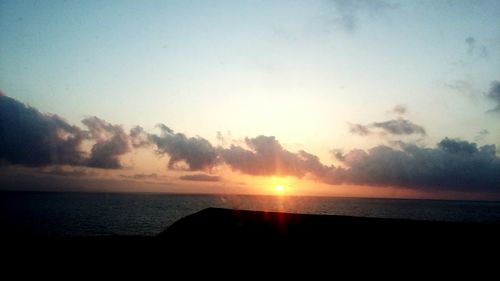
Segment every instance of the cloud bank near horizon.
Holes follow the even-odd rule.
[[[150,133],[138,126],[133,128],[127,134],[121,126],[111,124],[97,117],[89,117],[82,120],[85,129],[71,125],[57,115],[46,114],[6,96],[0,96],[0,165],[22,165],[30,167],[41,167],[55,165],[67,165],[111,169],[124,168],[119,158],[132,150],[141,148],[154,149],[158,155],[165,155],[169,157],[167,169],[210,173],[220,166],[226,166],[235,172],[256,176],[293,176],[299,178],[307,177],[328,184],[348,184],[397,187],[424,190],[499,193],[500,189],[500,159],[497,155],[495,145],[485,145],[480,147],[475,143],[457,139],[445,138],[432,148],[428,148],[409,143],[399,142],[396,148],[381,145],[367,150],[354,149],[346,153],[335,151],[335,156],[341,165],[336,166],[323,164],[317,156],[304,151],[292,152],[284,148],[275,137],[262,135],[254,138],[246,138],[243,145],[233,145],[229,147],[215,146],[201,136],[191,137],[175,132],[164,124],[158,125],[160,134]],[[368,126],[356,124],[367,130],[366,135],[375,129],[394,135],[425,134],[424,128],[401,118],[384,122],[375,122]],[[181,180],[204,181],[220,181],[220,176],[201,174],[183,175]],[[84,142],[91,142],[90,152],[84,149]]]
[[[0,159],[11,164],[17,164],[34,167],[38,167],[57,164],[62,165],[84,166],[108,169],[122,168],[119,157],[130,151],[129,138],[121,126],[110,124],[103,120],[96,117],[89,117],[82,120],[87,130],[71,125],[58,115],[42,113],[35,109],[5,95],[0,97]],[[84,150],[82,146],[85,141],[91,141],[93,144],[90,152]]]

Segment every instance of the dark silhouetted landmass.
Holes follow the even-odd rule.
[[[439,265],[443,263],[468,265],[473,262],[486,266],[495,260],[489,258],[499,251],[500,224],[460,223],[322,215],[315,215],[208,208],[179,220],[155,237],[128,236],[68,237],[62,238],[2,237],[2,245],[11,262],[21,265],[26,263],[51,265],[58,264],[88,268],[88,264],[103,266],[112,263],[119,265],[119,271],[124,270],[123,263],[135,267],[139,264],[148,268],[154,263],[159,268],[174,269],[174,264],[191,265],[218,265],[221,270],[230,264],[249,269],[254,267],[273,264],[277,261],[290,261],[299,266],[312,261],[327,263],[340,262],[353,265],[372,264],[387,265],[389,260],[392,264],[408,265],[408,261]]]
[[[433,247],[465,250],[466,248],[487,247],[497,245],[500,234],[500,224],[491,224],[421,221],[398,219],[374,218],[327,215],[296,214],[285,213],[208,208],[179,220],[158,236],[165,243],[179,247],[192,246],[222,248],[268,245],[275,247],[304,247],[315,246],[319,248],[334,248],[338,250],[357,249],[397,249],[401,247],[408,249],[418,249],[422,247],[428,249]]]

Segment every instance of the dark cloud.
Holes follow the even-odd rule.
[[[192,174],[188,175],[184,175],[179,177],[179,179],[183,180],[192,181],[196,181],[213,182],[217,182],[221,180],[222,179],[218,176],[212,176],[204,174]]]
[[[43,166],[53,164],[83,165],[85,161],[84,154],[80,148],[82,141],[86,137],[85,133],[77,127],[69,124],[57,115],[45,114],[40,112],[36,109],[25,105],[7,96],[0,96],[0,159],[7,163],[31,166]]]
[[[467,52],[469,56],[473,56],[483,58],[487,58],[489,55],[488,50],[485,45],[479,44],[475,38],[471,36],[468,36],[465,40],[465,41],[467,45]]]
[[[143,128],[139,126],[136,126],[130,130],[130,139],[131,143],[134,148],[146,147],[150,145],[151,145],[150,139],[149,138],[149,134],[145,132]]]
[[[304,171],[301,170],[297,162],[298,158],[296,155],[285,150],[275,138],[271,136],[259,136],[255,138],[246,138],[245,142],[249,149],[242,148],[242,147],[233,145],[227,149],[221,149],[220,151],[222,159],[234,170],[247,174],[254,175],[295,175],[300,177],[304,175]]]
[[[494,101],[496,103],[497,103],[496,107],[488,111],[491,112],[495,112],[500,113],[500,81],[493,81],[491,85],[491,87],[488,93],[487,92],[487,97]]]
[[[353,124],[349,123],[349,129],[350,133],[362,136],[365,136],[371,134],[371,132],[368,126],[363,125],[359,124]]]
[[[253,139],[245,139],[249,150],[238,146],[220,150],[222,160],[234,170],[245,174],[266,176],[271,175],[303,177],[308,174],[319,181],[330,184],[350,184],[399,187],[425,190],[450,191],[487,192],[500,192],[500,160],[496,155],[496,148],[493,144],[479,147],[474,143],[446,138],[439,142],[435,148],[427,148],[398,141],[398,149],[385,146],[378,146],[367,151],[356,149],[352,150],[345,154],[338,150],[333,151],[336,159],[342,162],[342,167],[328,166],[322,164],[317,156],[301,151],[293,153],[284,149],[274,137],[259,136]]]
[[[270,175],[302,177],[308,173],[319,175],[323,173],[325,168],[317,156],[308,153],[304,151],[300,151],[297,153],[293,153],[283,148],[279,142],[272,136],[259,136],[255,138],[246,138],[245,141],[248,149],[233,145],[227,149],[220,149],[219,152],[223,161],[235,171],[251,175],[270,176]]]
[[[380,122],[374,122],[368,125],[357,124],[355,123],[353,124],[349,123],[349,130],[352,134],[356,134],[362,136],[370,135],[373,131],[373,129],[381,129],[383,133],[387,133],[393,135],[408,135],[415,134],[426,135],[426,131],[423,127],[413,123],[411,121],[401,118]]]
[[[129,137],[124,131],[122,127],[117,125],[112,125],[96,117],[88,117],[81,122],[88,127],[88,131],[83,130],[76,126],[71,125],[57,115],[46,114],[6,96],[0,96],[0,158],[2,163],[18,164],[29,166],[42,166],[62,164],[103,168],[121,168],[119,157],[130,150],[129,143]],[[94,143],[89,156],[81,147],[84,140],[94,141]]]
[[[438,144],[438,148],[446,152],[454,154],[460,153],[473,154],[478,152],[478,149],[476,144],[474,143],[470,143],[466,141],[462,141],[453,139],[445,138],[439,143]]]
[[[385,121],[386,122],[376,122],[372,123],[371,127],[378,128],[382,129],[388,133],[395,135],[405,135],[416,134],[425,135],[426,133],[424,128],[409,121],[405,119],[399,118],[398,119]]]
[[[345,160],[343,150],[341,149],[332,149],[330,152],[334,159],[341,161],[344,161]]]
[[[119,157],[124,154],[130,151],[129,137],[120,125],[113,125],[95,116],[84,119],[82,123],[88,127],[91,137],[95,142],[91,150],[91,154],[87,164],[91,167],[110,169],[117,169],[122,167]]]
[[[158,154],[167,154],[171,157],[167,166],[171,169],[178,169],[177,164],[184,162],[187,166],[187,169],[193,171],[200,170],[209,171],[217,164],[218,156],[214,147],[207,140],[200,137],[192,137],[188,138],[183,134],[175,132],[163,124],[159,124],[158,126],[161,131],[161,135],[149,135],[149,138],[152,143],[156,145]]]
[[[355,1],[347,0],[328,0],[333,5],[335,9],[334,14],[331,18],[331,21],[336,24],[348,31],[352,31],[356,30],[359,24],[359,19],[362,14],[366,14],[373,17],[382,14],[388,10],[396,8],[397,6],[387,1],[379,0],[359,0]]]
[[[378,146],[367,151],[359,150],[353,150],[345,155],[343,163],[346,167],[331,171],[325,181],[331,183],[346,183],[379,186],[387,186],[433,190],[447,190],[477,192],[500,192],[500,160],[496,155],[496,149],[494,145],[488,145],[478,148],[476,144],[464,141],[445,138],[434,148],[424,148],[411,144],[403,145],[400,150],[384,146]]]

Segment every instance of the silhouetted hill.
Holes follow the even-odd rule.
[[[11,264],[22,266],[27,263],[48,266],[55,264],[71,267],[106,266],[111,263],[119,266],[121,271],[123,264],[150,267],[154,265],[171,269],[176,265],[223,265],[236,264],[240,267],[251,268],[255,261],[259,266],[272,264],[278,261],[292,261],[296,264],[309,263],[377,264],[384,265],[390,260],[393,264],[416,266],[423,260],[427,265],[458,264],[479,264],[483,267],[492,265],[496,259],[489,258],[498,254],[499,248],[500,224],[455,223],[323,215],[315,215],[208,208],[179,220],[155,237],[129,236],[67,237],[2,237],[2,247]]]
[[[500,224],[455,223],[451,222],[417,221],[412,220],[321,215],[299,214],[208,208],[199,212],[181,219],[157,236],[167,244],[177,247],[191,247],[195,246],[220,248],[243,247],[250,245],[253,250],[255,246],[264,245],[270,245],[274,247],[308,247],[344,249],[367,249],[371,248],[390,249],[417,249],[434,247],[440,249],[461,249],[493,246],[498,244],[498,239],[500,232]]]

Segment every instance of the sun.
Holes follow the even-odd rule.
[[[279,192],[283,192],[285,189],[286,188],[282,185],[277,185],[275,188],[276,191]]]

